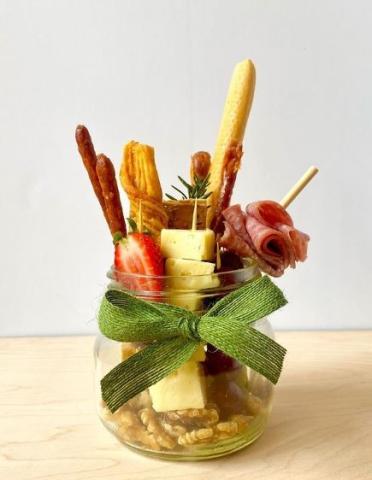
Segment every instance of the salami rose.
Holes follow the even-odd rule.
[[[253,258],[258,264],[261,270],[273,276],[281,276],[288,267],[295,268],[298,261],[304,261],[307,256],[307,245],[310,237],[294,227],[293,220],[285,209],[276,202],[267,200],[252,203],[247,206],[244,213],[239,205],[233,205],[223,211],[225,229],[220,241],[220,245],[227,249],[232,251],[241,256]]]

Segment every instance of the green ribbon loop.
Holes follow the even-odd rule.
[[[112,412],[139,393],[173,372],[190,359],[201,341],[208,343],[261,374],[276,385],[280,375],[286,350],[273,340],[253,328],[251,324],[287,304],[282,291],[266,276],[246,284],[218,301],[207,313],[200,317],[183,308],[166,304],[143,301],[127,293],[116,290],[107,291],[102,301],[98,317],[100,329],[103,335],[113,340],[125,342],[151,342],[144,349],[122,362],[109,372],[101,381],[102,398]]]

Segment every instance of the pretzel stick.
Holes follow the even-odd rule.
[[[107,223],[109,224],[108,215],[107,217],[105,202],[104,198],[98,177],[96,171],[97,158],[91,138],[88,129],[83,125],[78,125],[75,132],[75,137],[80,155],[88,174],[96,196],[99,201]]]
[[[119,234],[122,236],[126,236],[126,228],[121,203],[113,165],[109,158],[103,154],[99,154],[97,158],[96,171],[101,188],[104,199],[108,224],[112,235]]]
[[[279,203],[286,209],[292,202],[307,185],[319,171],[317,167],[311,166],[306,172],[282,199]]]

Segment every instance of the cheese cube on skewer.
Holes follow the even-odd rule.
[[[193,311],[197,311],[203,309],[203,294],[198,291],[219,286],[219,280],[217,276],[213,275],[215,267],[214,263],[208,262],[171,258],[167,258],[165,265],[165,274],[171,276],[168,286],[169,290],[169,301],[173,304],[187,309]]]
[[[200,230],[163,229],[161,232],[161,252],[164,257],[180,258],[194,260],[204,260],[208,261],[213,259],[215,255],[215,235],[214,231],[210,229]]]

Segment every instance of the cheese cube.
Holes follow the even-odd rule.
[[[198,293],[191,292],[189,293],[170,293],[168,299],[169,303],[186,309],[193,312],[196,312],[203,309],[202,295]]]
[[[162,229],[161,234],[161,252],[164,257],[169,258],[169,257],[196,260],[212,260],[215,255],[215,235],[214,231],[209,229],[201,230]]]
[[[169,280],[169,286],[174,289],[181,290],[191,290],[195,291],[219,286],[218,277],[213,275],[215,267],[215,263],[191,260],[172,258],[167,258],[165,265],[165,269],[166,275],[174,277]]]
[[[169,294],[169,302],[173,304],[187,309],[191,311],[203,310],[202,294],[196,292],[205,289],[219,286],[219,280],[217,276],[213,275],[215,263],[191,260],[168,258],[165,264],[165,273],[171,277],[168,281],[168,287],[172,293]],[[190,294],[185,292],[190,290]],[[174,294],[172,291],[174,288]]]
[[[206,404],[206,392],[205,379],[200,366],[198,362],[192,361],[188,361],[173,373],[164,378],[154,385],[148,388],[152,401],[153,408],[157,412],[163,412],[175,410],[180,410],[194,408],[204,408]]]

